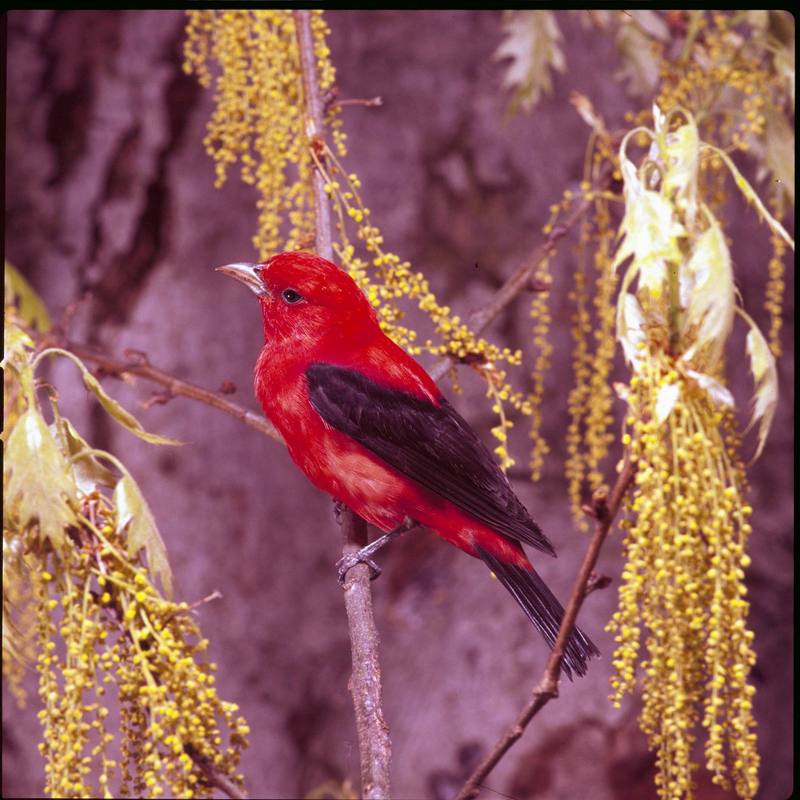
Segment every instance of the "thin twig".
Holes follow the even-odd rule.
[[[531,290],[538,291],[543,290],[532,281],[535,272],[541,262],[553,253],[557,244],[589,209],[592,203],[585,196],[574,204],[566,218],[559,224],[554,226],[551,232],[534,251],[526,262],[512,275],[507,280],[486,305],[470,315],[467,325],[477,334],[482,333],[515,299],[520,293]],[[431,368],[430,375],[438,382],[454,364],[452,357],[447,357],[438,362]]]
[[[344,595],[350,633],[353,670],[350,683],[355,712],[360,754],[362,793],[363,798],[388,798],[390,794],[390,777],[391,741],[382,710],[380,667],[378,653],[378,638],[373,616],[369,572],[367,565],[360,564],[348,571],[344,587]],[[321,148],[323,143],[323,103],[318,84],[309,10],[295,10],[294,14],[303,80],[306,117],[306,132],[310,148]],[[315,169],[312,178],[314,191],[317,253],[328,260],[333,260],[331,215],[322,175]],[[341,515],[342,531],[344,539],[343,554],[351,553],[367,543],[366,523],[350,509],[343,509]]]
[[[622,498],[633,480],[635,473],[635,467],[627,456],[610,495],[605,489],[596,491],[592,500],[591,515],[596,519],[593,536],[582,562],[569,599],[554,647],[551,652],[540,680],[526,706],[461,788],[454,800],[471,800],[477,796],[486,778],[511,747],[523,734],[526,727],[538,712],[552,699],[558,696],[558,686],[561,662],[566,644],[574,628],[577,615],[587,594],[587,590],[599,553],[621,504]]]
[[[186,752],[205,777],[209,785],[214,787],[225,793],[233,800],[246,800],[248,796],[246,792],[223,773],[216,769],[210,760],[206,757],[197,752],[191,744],[185,744],[184,748]]]
[[[88,346],[69,341],[63,342],[55,342],[80,358],[95,364],[105,372],[119,378],[129,375],[138,376],[166,387],[166,396],[181,396],[193,399],[222,411],[251,426],[267,436],[282,442],[281,436],[266,418],[224,398],[213,392],[182,380],[151,365],[146,357],[139,353],[135,359],[123,361]],[[48,343],[51,339],[40,339],[42,344]]]

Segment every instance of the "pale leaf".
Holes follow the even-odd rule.
[[[742,311],[742,315],[751,327],[746,339],[746,349],[750,359],[750,365],[755,385],[752,414],[747,430],[750,430],[758,422],[758,431],[757,448],[753,460],[757,459],[763,450],[773,419],[778,399],[778,380],[775,359],[764,336],[752,320]]]
[[[553,10],[515,10],[504,12],[502,27],[505,35],[494,55],[495,60],[509,60],[502,83],[503,87],[513,92],[512,110],[518,107],[527,112],[534,107],[543,93],[550,94],[552,90],[551,68],[562,72],[566,64],[560,44],[562,38]]]
[[[660,59],[651,48],[651,39],[642,30],[632,23],[620,25],[616,40],[616,45],[621,61],[620,67],[615,74],[616,78],[625,82],[627,91],[633,95],[648,99],[653,96],[660,80]]]
[[[126,474],[118,482],[113,493],[113,499],[117,512],[117,533],[122,534],[127,529],[126,538],[128,556],[135,557],[144,546],[149,569],[153,575],[159,578],[167,596],[172,596],[172,576],[167,556],[167,551],[156,525],[153,515],[146,501],[132,477]]]
[[[644,316],[639,302],[635,296],[628,292],[624,292],[617,307],[617,337],[621,344],[625,358],[634,370],[638,369],[641,345],[646,339],[643,328]]]
[[[703,347],[709,346],[709,355],[713,360],[721,355],[732,326],[735,308],[735,290],[730,255],[722,231],[714,219],[710,216],[711,226],[696,241],[690,257],[683,269],[684,275],[681,284],[681,293],[688,301],[683,333],[692,336],[693,342],[683,357],[688,361]]]
[[[795,139],[794,130],[782,112],[770,108],[765,113],[766,122],[765,133],[765,165],[771,174],[774,181],[778,183],[785,193],[790,206],[794,206],[795,190]]]
[[[669,417],[679,398],[680,394],[680,386],[676,383],[671,383],[663,385],[659,390],[656,401],[654,413],[655,420],[657,424],[661,424]]]
[[[663,43],[670,41],[670,32],[669,27],[666,22],[657,12],[648,10],[632,10],[628,9],[625,14],[634,21],[632,22],[649,36]]]
[[[708,393],[713,402],[717,405],[722,405],[730,408],[734,408],[734,398],[730,391],[718,380],[706,374],[698,372],[694,370],[688,369],[686,374],[692,378],[698,386]]]
[[[667,196],[674,196],[678,207],[687,213],[688,224],[691,228],[695,219],[697,204],[697,180],[699,165],[699,136],[695,122],[691,119],[686,123],[675,130],[666,134],[666,146],[665,159],[667,167],[664,177],[664,191]]]
[[[23,528],[38,522],[40,534],[49,540],[57,551],[62,549],[64,542],[64,529],[75,522],[75,514],[70,504],[75,501],[77,491],[70,464],[62,453],[44,419],[36,408],[30,408],[21,415],[10,434],[5,447],[3,472],[4,484],[4,524],[13,529],[15,519]]]
[[[681,260],[679,238],[686,236],[686,230],[676,217],[671,203],[658,192],[640,189],[640,183],[633,192],[629,192],[626,177],[626,209],[621,228],[624,238],[615,257],[615,266],[632,253],[639,270],[639,287],[646,290],[656,300],[660,297],[666,275],[666,261],[677,262]]]

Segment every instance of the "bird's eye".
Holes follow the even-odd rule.
[[[303,299],[303,296],[293,288],[288,288],[283,290],[282,295],[283,300],[288,304],[295,304],[299,302]]]

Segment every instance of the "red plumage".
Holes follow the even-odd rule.
[[[265,342],[255,369],[255,392],[267,416],[281,434],[295,463],[318,488],[324,490],[382,531],[393,530],[407,518],[425,526],[469,554],[484,560],[517,600],[551,645],[563,610],[535,572],[521,546],[521,541],[553,554],[552,546],[519,502],[491,456],[420,365],[384,334],[369,302],[351,278],[332,263],[306,252],[282,253],[261,264],[234,264],[220,269],[247,284],[257,294],[262,311]],[[565,652],[564,669],[584,673],[586,659],[598,651],[577,628]]]

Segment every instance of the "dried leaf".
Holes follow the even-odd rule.
[[[30,407],[19,419],[9,435],[5,450],[3,474],[4,480],[4,524],[12,528],[16,524],[26,527],[38,521],[40,534],[49,540],[57,551],[64,545],[64,529],[75,522],[75,514],[69,503],[75,500],[77,491],[70,464],[60,450],[54,437],[38,410]]]
[[[708,212],[710,226],[696,241],[690,257],[681,271],[680,287],[682,304],[687,308],[683,333],[693,337],[693,342],[682,358],[688,361],[702,348],[710,346],[709,354],[712,361],[720,356],[732,327],[735,308],[735,288],[729,251],[722,231],[713,216]]]
[[[659,390],[656,401],[654,413],[654,417],[657,424],[661,424],[669,417],[679,398],[680,394],[680,386],[676,383],[671,383],[663,385]]]
[[[590,99],[586,96],[578,92],[574,91],[570,95],[570,102],[587,125],[592,128],[597,135],[602,136],[606,135],[606,129],[603,118],[595,109]]]
[[[520,108],[529,112],[537,103],[543,93],[552,93],[552,80],[550,70],[564,71],[565,61],[560,45],[562,37],[553,11],[544,10],[515,10],[504,12],[503,25],[505,37],[493,55],[495,60],[510,59],[502,83],[504,88],[514,93],[510,111]]]
[[[117,532],[121,534],[127,527],[127,549],[129,556],[135,557],[141,548],[144,547],[149,569],[153,575],[159,578],[167,596],[172,597],[172,575],[167,556],[166,548],[158,530],[151,511],[137,484],[130,475],[125,474],[116,485],[113,494],[113,499],[117,512]]]

